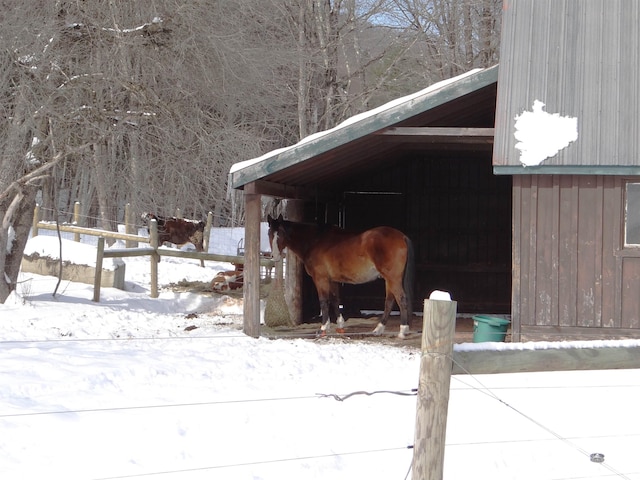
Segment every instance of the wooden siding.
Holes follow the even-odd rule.
[[[640,174],[640,117],[640,2],[633,0],[510,0],[504,4],[496,116],[496,131],[493,161],[496,173],[526,174],[577,173],[607,174]],[[553,157],[547,159],[538,167],[523,167],[519,160],[520,152],[515,149],[515,117],[526,110],[530,111],[535,100],[544,102],[546,112],[578,118],[578,139]]]
[[[520,335],[530,338],[543,337],[550,340],[576,337],[637,336],[638,332],[630,330],[640,328],[640,249],[623,247],[624,194],[625,178],[612,176],[578,175],[519,175],[513,177],[514,195],[513,218],[513,332],[516,338]]]

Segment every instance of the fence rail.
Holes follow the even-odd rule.
[[[80,234],[98,237],[94,291],[93,301],[99,302],[100,298],[102,264],[104,258],[120,258],[142,256],[148,256],[150,260],[150,295],[153,299],[158,297],[158,264],[162,256],[196,259],[203,261],[227,262],[234,264],[244,264],[245,260],[243,256],[239,255],[235,256],[204,252],[191,252],[164,248],[158,245],[158,232],[156,219],[149,222],[149,237],[127,233],[123,233],[93,228],[78,226],[78,202],[74,210],[74,224],[58,224],[50,222],[43,222],[39,220],[39,205],[35,208],[32,235],[37,237],[39,229],[50,230],[58,230],[75,234],[74,240],[80,242]],[[106,238],[126,241],[127,248],[105,250],[104,242]],[[272,259],[262,257],[259,265],[266,268],[266,276],[269,277],[275,263]],[[210,213],[204,230],[205,234],[205,249],[208,249],[208,240],[211,230],[212,213]],[[129,232],[133,227],[127,205],[125,216],[127,223],[125,227]],[[137,243],[147,243],[150,247],[137,247]]]

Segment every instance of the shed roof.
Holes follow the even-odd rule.
[[[229,185],[235,189],[251,188],[252,192],[291,198],[304,197],[311,190],[336,191],[342,180],[355,174],[376,169],[397,161],[399,156],[408,151],[436,149],[459,150],[484,148],[490,151],[493,144],[495,110],[498,70],[498,65],[489,68],[473,70],[457,77],[437,83],[425,89],[350,118],[332,129],[314,134],[289,147],[272,151],[260,157],[235,164],[230,171]]]

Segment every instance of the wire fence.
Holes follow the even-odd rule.
[[[187,409],[207,407],[215,408],[222,405],[246,403],[254,403],[331,400],[344,402],[356,396],[369,397],[384,394],[406,397],[415,396],[417,391],[414,387],[403,390],[378,390],[369,392],[361,390],[343,393],[319,393],[296,396],[276,396],[269,398],[241,398],[229,400],[213,400],[205,402],[147,405],[140,405],[72,410],[58,410],[4,414],[0,414],[2,419],[39,416],[75,414],[89,414],[101,412],[122,412],[127,411],[178,408]],[[574,438],[558,433],[558,429],[551,426],[543,419],[536,418],[513,406],[503,398],[503,392],[544,388],[552,392],[560,392],[568,387],[563,386],[535,387],[510,387],[488,388],[475,376],[469,375],[473,383],[455,377],[463,387],[452,387],[453,390],[467,389],[489,397],[498,402],[505,408],[515,412],[533,425],[537,426],[582,455],[591,458],[592,453],[580,447]],[[354,455],[361,455],[410,449],[412,445],[383,446],[381,437],[381,447],[377,449],[368,449],[310,456],[283,458],[205,466],[189,469],[159,471],[128,475],[96,478],[95,480],[147,477],[201,471],[244,467],[256,465],[307,460]],[[44,343],[96,342],[165,341],[205,340],[212,341],[224,339],[239,338],[250,340],[246,335],[226,333],[222,335],[209,335],[195,336],[191,335],[164,337],[102,338],[76,338],[17,340],[1,340],[0,345],[20,345]],[[617,470],[605,462],[603,466],[611,475],[628,480],[628,475]],[[599,389],[621,389],[639,385],[608,385],[590,385],[586,388]],[[230,234],[229,248],[236,252],[238,245],[237,238]],[[593,333],[593,338],[600,340],[602,336],[601,332]],[[544,333],[552,342],[554,332]],[[327,337],[343,338],[343,335],[328,334]],[[314,338],[315,334],[299,335],[299,337]],[[519,443],[523,440],[513,441],[509,440],[505,443]],[[287,335],[273,338],[288,339]],[[362,334],[355,333],[349,335],[355,337]],[[561,477],[555,480],[566,480]],[[565,335],[557,334],[559,338]]]
[[[134,411],[138,410],[214,408],[224,405],[281,402],[335,401],[346,402],[357,396],[370,397],[381,395],[394,395],[400,397],[416,397],[417,387],[404,390],[355,391],[344,393],[318,393],[311,395],[287,396],[277,396],[265,398],[241,398],[226,400],[215,400],[204,402],[139,405],[116,407],[90,408],[70,410],[57,410],[0,414],[0,419],[40,416],[56,416],[60,415]],[[502,387],[488,387],[476,376],[470,375],[466,377],[455,377],[455,381],[451,388],[452,392],[464,390],[469,390],[492,399],[550,435],[590,461],[599,461],[597,455],[580,446],[583,441],[598,436],[579,436],[563,435],[546,420],[538,418],[516,407],[504,399],[504,393],[544,389],[549,390],[549,395],[555,398],[557,393],[567,389],[566,385]],[[200,471],[212,471],[290,462],[298,462],[338,457],[378,454],[412,449],[414,445],[404,445],[388,446],[388,440],[381,435],[381,447],[330,453],[320,453],[316,455],[296,456],[219,464],[189,468],[167,470],[149,471],[142,473],[100,477],[94,477],[93,480],[112,480],[130,478],[151,477],[171,474],[176,475]],[[492,440],[480,443],[486,445],[512,444],[524,449],[534,440],[525,438],[516,440]],[[613,477],[629,480],[638,472],[621,472],[609,463],[603,462],[602,467]],[[616,384],[587,384],[579,388],[614,390],[615,389],[636,388],[640,385]],[[626,441],[633,442],[640,440],[640,433],[627,435]],[[477,441],[455,444],[459,445],[479,445]],[[575,477],[554,477],[554,480],[568,480]]]

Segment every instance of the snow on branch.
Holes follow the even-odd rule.
[[[98,31],[112,33],[118,36],[133,35],[138,35],[149,36],[161,33],[169,33],[170,29],[166,26],[166,22],[160,17],[156,16],[151,21],[135,27],[129,28],[107,27],[100,27],[93,25],[75,22],[66,24],[66,32],[72,36],[82,37],[92,32]]]

